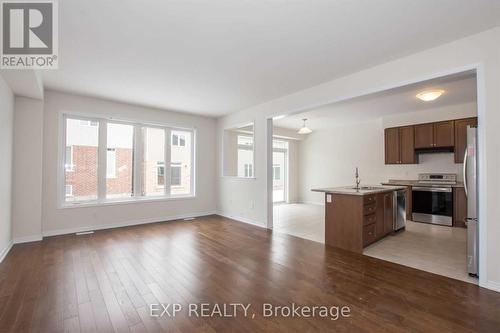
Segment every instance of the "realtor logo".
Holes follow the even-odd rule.
[[[56,69],[58,64],[57,50],[58,52],[57,27],[57,2],[54,0],[35,1],[3,0],[1,4],[2,31],[1,35],[2,39],[1,60],[0,67],[14,69]]]

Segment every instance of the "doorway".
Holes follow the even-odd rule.
[[[272,173],[273,177],[273,204],[284,203],[288,202],[289,195],[288,190],[288,179],[289,157],[289,146],[288,142],[283,140],[273,139],[273,169]]]

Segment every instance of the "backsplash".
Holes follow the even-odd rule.
[[[457,174],[457,179],[460,180],[463,178],[463,164],[456,164],[454,161],[454,153],[428,153],[426,154],[419,154],[419,164],[407,165],[386,165],[384,172],[386,179],[417,179],[419,173],[452,173]]]

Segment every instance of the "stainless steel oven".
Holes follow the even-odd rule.
[[[429,185],[427,186],[416,186],[412,187],[412,220],[419,222],[423,222],[448,226],[452,226],[453,208],[453,195],[451,186],[449,187],[443,186]]]

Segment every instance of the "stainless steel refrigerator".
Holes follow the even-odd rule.
[[[477,182],[477,128],[469,126],[467,128],[467,144],[464,159],[464,186],[467,199],[467,216],[465,220],[467,227],[467,269],[470,276],[478,276],[478,260],[479,248],[478,244],[479,240],[478,233],[478,217]]]

